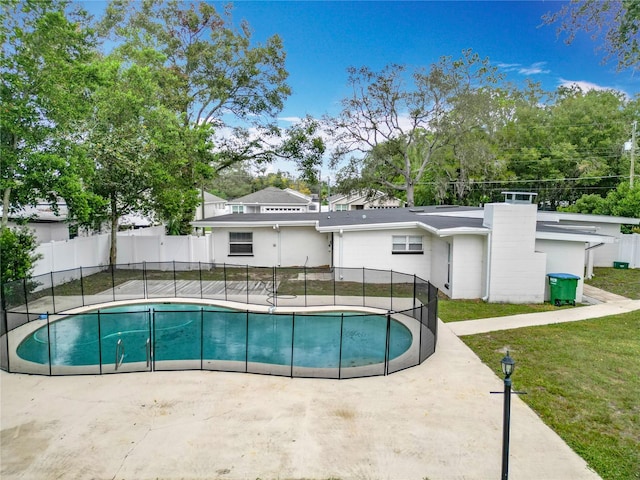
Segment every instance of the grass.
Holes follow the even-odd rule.
[[[574,308],[571,306],[557,307],[549,303],[539,304],[517,304],[487,303],[481,300],[452,300],[440,297],[438,301],[438,316],[444,322],[452,322],[476,319],[496,317],[556,310],[559,308]]]
[[[632,299],[640,299],[640,269],[617,269],[609,267],[594,267],[594,278],[584,281],[589,285]]]
[[[547,424],[552,428],[605,480],[625,480],[640,479],[640,377],[640,310],[626,314],[578,322],[526,328],[462,337],[463,341],[488,365],[501,377],[500,362],[506,348],[517,362],[513,380],[515,389],[527,391],[521,398],[530,405]]]

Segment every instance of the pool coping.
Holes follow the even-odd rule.
[[[201,365],[200,360],[169,360],[154,362],[152,366],[145,362],[133,362],[121,365],[119,369],[114,368],[116,362],[82,366],[51,366],[26,360],[17,355],[17,349],[27,336],[47,324],[46,318],[33,320],[8,332],[10,373],[21,373],[51,376],[84,375],[164,371],[183,371],[187,370],[220,371],[274,375],[298,378],[326,378],[343,379],[373,376],[382,376],[387,374],[384,362],[369,365],[352,367],[346,366],[322,368],[221,360],[204,360]],[[283,306],[260,305],[222,300],[201,299],[174,297],[158,297],[160,298],[121,300],[73,308],[47,316],[52,323],[70,316],[116,306],[156,303],[170,304],[175,303],[227,308],[251,312],[281,314],[300,312],[308,313],[340,311],[386,315],[391,312],[391,317],[407,328],[412,336],[412,342],[408,349],[402,354],[388,362],[390,374],[419,365],[420,349],[420,322],[412,317],[398,312],[381,308],[349,305]],[[230,368],[200,368],[212,364]],[[249,371],[249,366],[261,365],[261,372],[259,368]],[[325,374],[325,372],[338,371],[338,376]],[[154,368],[158,365],[165,366],[170,365],[175,368]],[[347,371],[348,375],[343,377],[342,373]],[[234,368],[237,364],[244,368]]]

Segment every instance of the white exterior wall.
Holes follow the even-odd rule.
[[[486,245],[486,237],[477,235],[458,235],[453,238],[452,259],[451,268],[452,268],[450,285],[451,289],[451,298],[456,299],[473,299],[480,298],[484,295],[485,265],[484,261]]]
[[[398,229],[396,230],[361,231],[344,231],[342,235],[334,232],[334,247],[333,252],[334,266],[346,268],[360,268],[365,267],[370,269],[391,270],[408,274],[414,274],[428,281],[431,268],[431,235],[420,229]],[[395,235],[423,236],[423,254],[392,254],[392,238]]]
[[[485,205],[485,225],[490,226],[492,230],[489,242],[489,283],[488,302],[528,303],[540,303],[544,302],[546,257],[544,253],[535,252],[535,234],[537,214],[537,206],[533,204],[516,204],[497,203]]]
[[[605,244],[593,250],[594,267],[613,267],[613,261],[619,261],[619,242],[622,237],[622,234],[620,230],[621,225],[619,224],[588,222],[568,221],[562,220],[559,225],[571,225],[587,227],[596,227],[595,234],[604,235],[615,237],[616,239],[615,243]]]
[[[449,237],[445,239],[433,237],[431,241],[431,267],[429,276],[421,277],[427,280],[448,296],[451,296],[452,292],[450,281],[451,273],[449,270],[449,248],[452,252],[452,244],[453,238]]]
[[[235,228],[215,228],[212,233],[213,239],[213,255],[212,262],[240,265],[259,266],[306,266],[311,267],[330,265],[329,234],[318,233],[314,227],[280,227],[278,231],[272,227],[255,228],[245,227]],[[253,232],[253,256],[243,256],[229,255],[229,232]]]
[[[69,240],[69,231],[67,222],[59,221],[61,222],[35,223],[36,222],[27,223],[26,226],[34,234],[37,244],[55,241],[57,242]],[[14,228],[18,226],[15,222],[9,221],[7,226]]]
[[[577,284],[576,295],[576,302],[582,302],[584,272],[585,244],[582,242],[572,242],[548,240],[536,240],[536,249],[546,254],[546,274],[551,273],[568,273],[581,277]],[[545,280],[545,300],[549,300],[549,293],[548,276]]]

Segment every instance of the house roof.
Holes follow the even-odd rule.
[[[286,226],[314,226],[319,232],[356,231],[409,228],[417,228],[426,230],[440,237],[468,234],[483,235],[490,233],[491,229],[483,225],[482,207],[437,206],[420,207],[312,213],[257,213],[238,215],[231,214],[214,217],[195,222],[192,225],[203,227],[263,227]],[[536,238],[541,239],[604,243],[610,243],[614,241],[613,237],[596,234],[591,231],[565,227],[538,220],[536,228]]]
[[[225,203],[228,201],[218,196],[217,196],[205,191],[203,195],[204,197],[204,202],[207,203]]]
[[[291,193],[276,187],[268,187],[259,191],[228,201],[228,204],[251,204],[284,205],[307,205],[312,202],[308,199]]]

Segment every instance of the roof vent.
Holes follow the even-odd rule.
[[[505,197],[505,203],[512,204],[530,204],[534,203],[534,200],[538,193],[528,192],[512,192],[507,191],[501,192]]]

